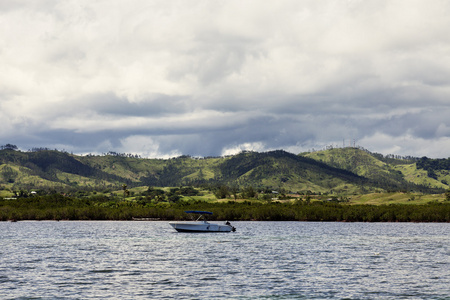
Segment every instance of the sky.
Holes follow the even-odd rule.
[[[181,155],[204,156],[232,155],[243,150],[264,151],[283,149],[293,153],[354,145],[379,153],[437,158],[450,158],[450,12],[450,0],[266,0],[262,1],[240,0],[104,0],[0,0],[0,144],[14,144],[24,151],[36,147],[64,150],[75,154],[130,153],[152,158],[167,158]]]

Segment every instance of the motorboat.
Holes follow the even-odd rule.
[[[227,232],[236,231],[235,227],[231,226],[231,225],[228,221],[223,224],[218,224],[210,223],[205,219],[204,215],[212,215],[212,212],[202,211],[185,211],[186,213],[191,214],[199,215],[197,219],[192,221],[182,221],[168,222],[172,227],[179,232]]]

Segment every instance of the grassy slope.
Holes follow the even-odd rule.
[[[162,169],[165,164],[163,160],[155,159],[146,159],[112,156],[106,155],[108,156],[75,156],[76,159],[85,164],[93,168],[100,170],[105,173],[128,179],[137,183],[142,176],[146,176],[150,174],[154,174]]]
[[[450,183],[450,176],[447,171],[435,172],[438,176],[438,180],[428,177],[426,170],[417,169],[415,164],[408,161],[397,160],[395,164],[388,164],[380,160],[368,153],[362,150],[354,148],[335,148],[335,149],[320,151],[306,154],[305,156],[322,161],[331,165],[352,171],[361,176],[369,178],[388,178],[399,183],[403,180],[409,182],[420,185],[448,189],[449,185],[442,183],[441,179]]]
[[[438,171],[435,172],[439,179],[434,179],[427,176],[427,171],[421,169],[417,169],[415,162],[414,164],[404,165],[399,165],[394,168],[401,172],[405,177],[405,179],[416,184],[420,184],[438,187],[448,189],[450,186],[447,184],[442,183],[442,179],[447,182],[450,183],[450,176],[448,175],[448,171],[444,170]]]
[[[389,175],[390,171],[389,166],[385,163],[375,158],[368,153],[359,149],[353,148],[335,148],[329,150],[319,151],[306,154],[305,156],[314,159],[324,162],[333,166],[354,172],[358,175],[371,178],[376,175]]]
[[[0,172],[6,168],[10,168],[17,173],[13,182],[7,182],[0,179],[0,183],[2,184],[3,188],[11,190],[16,190],[16,185],[19,184],[25,186],[25,185],[38,187],[38,186],[50,188],[65,186],[65,184],[60,183],[52,181],[53,180],[48,180],[37,175],[33,175],[34,171],[26,167],[25,167],[11,163],[7,163],[0,166]]]
[[[222,165],[222,173],[225,178],[236,176],[240,185],[265,186],[274,189],[284,188],[289,191],[298,191],[331,192],[335,192],[346,185],[347,190],[356,189],[361,182],[361,178],[352,173],[334,168],[320,162],[307,158],[302,157],[282,151],[271,151],[273,152],[261,153],[252,152],[238,154]]]

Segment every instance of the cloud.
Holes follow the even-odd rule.
[[[449,157],[447,150],[450,145],[450,138],[447,136],[434,139],[428,139],[417,137],[407,134],[400,137],[396,137],[381,133],[377,133],[369,137],[365,138],[361,141],[369,147],[377,147],[379,152],[387,154],[409,155],[412,153],[417,157],[425,156],[430,157],[430,152],[432,157],[445,158]],[[404,152],[405,148],[409,150],[409,152]]]
[[[65,1],[38,0],[4,2],[0,3],[0,117],[2,121],[0,139],[26,149],[37,146],[55,147],[81,153],[117,151],[164,157],[181,154],[205,156],[227,154],[245,149],[255,150],[286,149],[298,152],[333,144],[341,144],[343,139],[354,139],[362,146],[374,151],[399,151],[393,154],[442,156],[449,137],[450,53],[449,17],[450,5],[444,1],[395,0],[303,1],[238,1],[103,1],[71,0]],[[387,147],[383,141],[394,142],[397,147]]]

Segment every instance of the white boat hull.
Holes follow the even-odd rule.
[[[169,223],[173,228],[179,232],[229,232],[233,231],[234,226],[223,224],[214,224],[204,221],[193,221],[191,222],[169,222]]]

